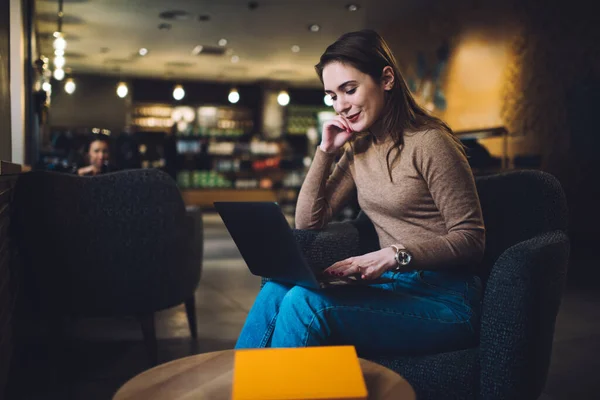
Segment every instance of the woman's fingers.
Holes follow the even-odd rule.
[[[335,263],[331,266],[324,270],[324,273],[329,274],[336,275],[343,270],[352,265],[353,261],[352,259],[347,259]]]
[[[328,271],[326,272],[330,275],[337,276],[345,276],[353,274],[358,273],[360,267],[357,265],[352,264],[347,266],[341,267],[334,270]]]
[[[330,124],[327,126],[336,128],[340,131],[347,131],[347,127],[342,120],[338,119],[339,118],[335,118],[327,123]]]
[[[365,267],[362,264],[361,259],[353,257],[348,259],[340,261],[335,263],[331,266],[324,270],[324,273],[329,274],[335,276],[345,276],[354,274],[361,273],[361,268],[364,270]]]
[[[375,279],[381,276],[382,274],[385,270],[386,269],[381,266],[380,266],[374,265],[376,266],[371,266],[362,270],[361,277],[361,279]]]
[[[342,117],[338,115],[337,118],[342,124],[345,130],[350,133],[352,132],[352,129],[349,124],[347,120]]]

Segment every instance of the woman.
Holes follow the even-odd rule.
[[[344,34],[324,52],[316,69],[327,93],[332,97],[337,117],[324,124],[322,139],[299,195],[295,225],[301,229],[322,229],[356,190],[361,208],[372,221],[378,234],[381,250],[337,262],[324,271],[339,276],[359,274],[363,280],[381,277],[393,278],[393,283],[364,286],[344,286],[319,291],[276,282],[267,282],[258,296],[237,342],[237,348],[260,347],[293,347],[319,345],[353,344],[363,354],[422,354],[468,347],[475,341],[479,316],[480,282],[473,272],[484,251],[485,231],[475,183],[462,146],[445,123],[431,116],[416,104],[405,84],[393,55],[382,38],[372,30]],[[330,170],[340,150],[344,151],[331,176]]]
[[[98,134],[93,136],[86,148],[86,158],[89,165],[77,169],[77,174],[80,176],[91,176],[103,173],[110,172],[111,168],[109,164],[110,154],[110,143],[108,135]]]

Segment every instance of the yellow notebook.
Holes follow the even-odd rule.
[[[239,350],[235,352],[232,400],[289,400],[293,399],[362,400],[367,399],[367,391],[357,355],[354,346],[332,346],[326,347],[288,348]]]

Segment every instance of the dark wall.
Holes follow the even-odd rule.
[[[405,15],[403,20],[393,23],[384,33],[400,61],[413,60],[403,64],[403,72],[410,74],[415,68],[414,50],[426,50],[430,56],[435,56],[435,48],[446,40],[450,46],[450,64],[444,77],[447,81],[446,88],[462,84],[467,89],[471,83],[496,72],[478,67],[480,76],[475,76],[451,63],[459,54],[464,62],[460,66],[477,66],[478,61],[473,56],[487,51],[492,56],[490,43],[506,50],[506,64],[499,80],[500,96],[486,112],[499,119],[494,121],[507,127],[516,137],[509,139],[509,153],[516,155],[536,155],[541,161],[541,169],[557,177],[565,190],[570,210],[570,236],[572,240],[572,253],[581,258],[594,257],[598,227],[600,223],[600,208],[597,204],[600,193],[600,164],[599,160],[600,138],[596,114],[599,107],[600,67],[600,28],[593,2],[581,0],[509,0],[504,2],[461,0],[446,2],[436,0],[417,15]],[[450,91],[445,92],[449,110],[454,102],[465,106],[455,120],[464,118],[486,102],[480,95],[469,95],[463,91]],[[463,51],[467,35],[475,45]],[[496,147],[501,148],[499,140]]]
[[[508,99],[505,109],[506,124],[514,130],[528,130],[533,132],[540,148],[543,169],[557,176],[565,189],[570,209],[570,232],[574,257],[582,259],[595,258],[598,227],[600,223],[600,208],[597,203],[600,192],[600,166],[598,153],[600,146],[596,113],[600,104],[597,90],[600,86],[600,46],[597,39],[600,35],[600,28],[591,2],[574,1],[570,4],[564,1],[552,0],[542,3],[537,0],[527,0],[520,3],[518,10],[523,29],[514,42],[514,63],[510,68]],[[570,269],[588,269],[587,262]]]
[[[227,84],[212,82],[188,81],[173,81],[142,79],[137,79],[132,82],[132,96],[134,103],[141,102],[150,102],[163,103],[177,105],[199,105],[203,104],[212,105],[229,105],[228,96],[232,86]],[[253,108],[260,105],[262,96],[261,89],[258,85],[235,85],[240,95],[240,99],[237,105]],[[173,99],[173,90],[176,84],[181,84],[184,88],[185,92],[185,96],[180,102]]]
[[[76,84],[76,90],[71,96],[64,91],[64,80],[60,82],[53,80],[51,105],[49,112],[49,124],[53,127],[84,128],[90,128],[94,127],[110,129],[119,132],[126,126],[127,104],[127,99],[121,99],[116,94],[116,88],[119,82],[118,78],[96,76],[90,75],[75,75],[74,79]]]
[[[10,66],[10,18],[9,0],[0,0],[0,160],[11,160],[11,121],[10,90],[9,70]]]

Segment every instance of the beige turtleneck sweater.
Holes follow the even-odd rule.
[[[472,172],[466,158],[457,145],[445,132],[433,130],[405,134],[403,148],[392,169],[393,182],[390,181],[386,163],[386,153],[392,144],[391,140],[374,143],[370,136],[353,146],[348,146],[331,174],[331,167],[337,156],[323,152],[318,148],[299,195],[295,219],[297,229],[323,229],[356,190],[360,207],[374,224],[382,248],[395,244],[405,248],[414,256],[410,266],[415,269],[436,269],[459,265],[472,267],[482,259],[485,243],[485,231],[480,204]],[[392,152],[390,159],[394,158],[396,152]]]

